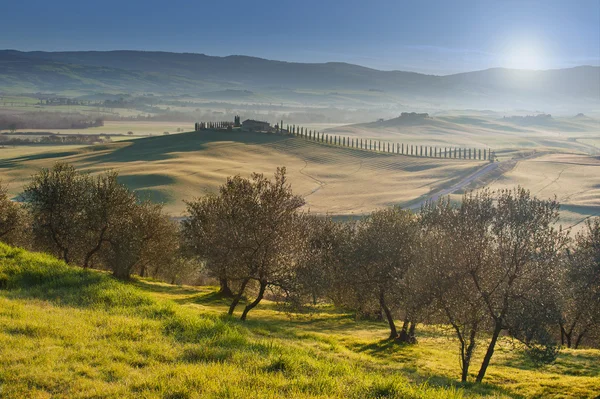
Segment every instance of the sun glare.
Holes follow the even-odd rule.
[[[539,50],[535,46],[529,45],[518,45],[516,46],[512,46],[506,50],[506,53],[504,63],[506,67],[514,69],[524,69],[535,70],[543,68],[542,61],[542,56]]]

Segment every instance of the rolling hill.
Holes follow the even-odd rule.
[[[600,105],[600,67],[584,66],[566,69],[539,71],[512,70],[500,68],[443,76],[438,76],[400,71],[382,71],[345,63],[298,63],[277,61],[245,56],[216,57],[200,54],[132,51],[86,52],[24,52],[5,50],[0,52],[0,90],[33,92],[40,91],[79,91],[83,93],[121,91],[198,95],[236,89],[244,100],[244,90],[270,94],[273,101],[287,99],[288,90],[296,93],[304,91],[343,92],[351,98],[374,102],[405,101],[426,101],[444,104],[472,105],[480,109],[484,107],[513,107],[518,104],[560,109],[567,103],[584,111]]]
[[[376,208],[397,204],[408,204],[473,172],[484,165],[483,161],[448,159],[431,159],[371,152],[326,145],[294,137],[254,133],[205,131],[130,140],[107,145],[76,148],[46,149],[47,152],[14,153],[0,161],[0,178],[10,185],[11,193],[17,195],[32,173],[59,160],[70,162],[80,169],[96,172],[111,168],[119,171],[122,181],[144,198],[166,203],[168,210],[177,215],[185,209],[183,201],[215,190],[229,176],[240,174],[246,176],[253,172],[272,174],[278,166],[286,166],[294,192],[305,197],[309,210],[321,214],[348,215],[368,213]]]

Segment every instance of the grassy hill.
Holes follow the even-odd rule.
[[[0,393],[3,398],[88,398],[92,397],[201,398],[467,398],[471,397],[516,398],[531,397],[594,398],[600,386],[600,350],[563,350],[554,364],[536,370],[514,347],[514,342],[502,339],[483,386],[456,384],[459,373],[452,332],[443,327],[419,327],[419,344],[411,346],[392,345],[382,339],[388,334],[385,323],[355,321],[351,315],[334,311],[325,306],[310,314],[282,312],[275,302],[264,301],[246,324],[223,316],[227,304],[216,295],[212,287],[174,286],[143,279],[122,283],[102,272],[71,267],[46,255],[31,253],[0,244]]]
[[[542,123],[527,124],[517,118],[503,118],[503,114],[477,115],[471,111],[448,111],[426,118],[400,117],[382,121],[329,128],[326,133],[344,135],[354,137],[366,137],[383,140],[390,140],[412,144],[443,146],[490,147],[502,158],[505,154],[511,157],[514,150],[565,151],[599,155],[598,128],[600,123],[598,119],[583,117],[557,117],[549,118]]]
[[[45,153],[27,153],[38,150],[25,148],[21,154],[14,150],[0,162],[0,178],[9,184],[12,195],[17,195],[30,176],[40,168],[50,166],[58,160],[67,161],[84,170],[97,172],[110,168],[118,170],[123,182],[143,197],[166,203],[168,210],[178,215],[184,208],[183,200],[192,198],[214,190],[229,176],[240,174],[246,176],[253,172],[272,174],[278,166],[286,166],[294,191],[304,196],[311,212],[339,215],[364,214],[376,208],[396,204],[407,204],[440,188],[445,187],[482,166],[483,161],[420,158],[363,151],[321,144],[294,137],[244,132],[221,132],[205,131],[130,140],[103,146],[52,149]]]

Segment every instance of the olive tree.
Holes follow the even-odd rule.
[[[531,196],[528,190],[518,189],[495,192],[485,190],[478,193],[465,195],[460,206],[453,206],[446,202],[430,207],[423,212],[423,219],[433,232],[429,255],[432,260],[428,271],[437,291],[435,302],[440,312],[455,331],[460,344],[462,379],[466,380],[478,337],[485,333],[490,336],[476,380],[481,383],[489,365],[501,332],[505,331],[531,348],[541,346],[552,349],[553,345],[549,328],[557,314],[556,309],[561,251],[566,242],[566,235],[553,227],[558,218],[558,203],[554,200],[541,200]]]
[[[89,267],[95,264],[110,269],[116,277],[126,279],[135,271],[144,275],[149,267],[156,268],[171,264],[178,250],[178,232],[176,224],[163,212],[162,205],[138,201],[134,193],[118,181],[118,173],[110,171],[93,176],[78,171],[70,164],[58,163],[49,169],[42,169],[26,187],[23,195],[32,220],[32,232],[38,247],[56,254],[66,262]]]
[[[11,201],[7,193],[7,187],[5,187],[0,180],[0,241],[13,245],[25,245],[27,244],[26,240],[28,231],[28,216],[23,208],[18,203]]]
[[[564,275],[561,287],[561,314],[560,323],[561,343],[568,347],[577,349],[585,339],[596,333],[595,339],[599,339],[598,331],[600,330],[600,217],[587,221],[585,230],[576,235],[575,245],[565,258],[564,267],[565,265]]]
[[[517,338],[521,338],[523,330],[536,331],[535,335],[525,334],[526,343],[530,345],[533,339],[545,339],[539,333],[539,319],[531,319],[523,326],[522,314],[539,314],[549,308],[549,304],[544,299],[557,297],[555,290],[558,277],[558,266],[561,252],[567,241],[566,233],[553,227],[558,220],[559,203],[555,200],[542,200],[531,196],[529,191],[520,187],[512,190],[503,190],[497,193],[495,200],[495,216],[491,227],[493,258],[486,266],[470,273],[475,291],[485,301],[485,308],[492,324],[491,338],[475,381],[482,382],[494,352],[496,344],[502,330],[508,331]]]
[[[300,246],[305,244],[298,238],[302,234],[298,219],[299,208],[305,204],[301,197],[294,195],[287,180],[285,168],[278,168],[272,180],[261,174],[253,174],[249,179],[236,176],[228,178],[215,197],[201,199],[188,203],[188,216],[183,228],[187,248],[193,248],[196,254],[206,260],[208,267],[215,272],[215,276],[235,282],[238,288],[232,300],[228,313],[232,315],[240,301],[253,285],[257,291],[255,299],[246,305],[240,319],[245,320],[249,311],[258,305],[263,298],[267,287],[283,287],[299,263],[298,251]]]
[[[478,339],[488,326],[483,298],[475,293],[470,274],[487,266],[489,261],[491,237],[489,233],[493,215],[492,199],[489,190],[475,194],[465,195],[459,207],[452,206],[449,199],[442,199],[436,204],[429,204],[421,209],[421,222],[423,227],[422,244],[423,248],[420,259],[421,290],[433,297],[430,303],[435,311],[434,319],[451,326],[459,343],[459,356],[461,371],[461,381],[466,382]]]
[[[117,172],[108,172],[93,176],[78,171],[71,165],[64,163],[56,163],[51,169],[45,168],[32,177],[32,181],[26,186],[23,195],[27,208],[32,216],[32,232],[37,246],[58,256],[68,263],[80,264],[84,267],[90,267],[94,258],[101,250],[107,239],[121,223],[124,215],[136,201],[134,193],[118,182]]]
[[[112,271],[114,276],[120,279],[128,279],[135,270],[141,271],[151,266],[160,267],[165,264],[173,264],[177,259],[177,247],[178,231],[177,226],[168,215],[163,213],[162,205],[145,202],[140,203],[132,202],[116,221],[112,231],[105,239],[106,243],[100,254],[103,264]]]
[[[187,202],[187,216],[182,222],[182,243],[184,254],[191,258],[195,258],[198,264],[204,264],[208,272],[219,281],[220,287],[219,294],[225,297],[234,297],[230,283],[234,280],[233,267],[235,260],[231,256],[228,239],[227,220],[220,218],[224,213],[222,197],[210,194],[203,197]]]
[[[394,311],[406,293],[404,289],[405,279],[408,272],[414,265],[416,256],[416,242],[418,235],[418,225],[415,217],[411,212],[395,207],[375,211],[358,224],[355,236],[350,275],[355,292],[364,299],[376,301],[386,318],[390,331],[389,339],[398,339],[398,333],[394,320]]]
[[[297,304],[301,305],[309,301],[315,306],[319,300],[329,301],[339,306],[346,305],[349,295],[347,276],[345,269],[349,261],[353,243],[354,224],[350,222],[337,222],[328,217],[322,217],[308,215],[304,216],[304,227],[305,231],[304,238],[306,245],[302,251],[304,255],[295,272],[295,292],[291,292]]]

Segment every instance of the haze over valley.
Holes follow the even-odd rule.
[[[5,5],[0,49],[0,389],[2,398],[499,398],[597,398],[600,385],[600,5],[597,0],[568,1],[364,2],[157,2],[117,1],[48,3],[36,0]]]

